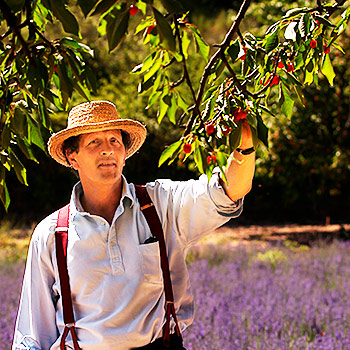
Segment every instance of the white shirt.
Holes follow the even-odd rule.
[[[79,199],[83,189],[80,182],[74,187],[70,203],[70,221],[68,234],[67,261],[77,333],[80,347],[84,350],[127,350],[145,345],[162,336],[162,328],[165,320],[163,283],[158,242],[146,244],[142,244],[151,234],[136,197],[133,184],[128,184],[123,177],[123,193],[111,225],[104,218],[84,212]],[[233,202],[227,197],[218,180],[218,174],[214,173],[209,183],[206,176],[202,176],[197,180],[178,182],[167,180],[159,180],[147,184],[147,190],[154,204],[162,224],[166,242],[177,316],[182,331],[192,323],[194,308],[185,258],[189,247],[206,234],[241,213],[243,201]],[[54,236],[58,212],[57,211],[43,220],[34,230],[29,249],[12,350],[25,349],[57,350],[64,327]],[[73,346],[69,335],[67,342],[68,348]]]

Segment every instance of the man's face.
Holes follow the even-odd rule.
[[[108,184],[112,185],[120,181],[123,168],[125,164],[126,151],[122,139],[120,130],[106,130],[108,131],[95,132],[84,134],[83,133],[80,139],[79,148],[78,152],[72,152],[71,154],[67,154],[68,159],[73,168],[78,171],[80,179],[85,186],[90,184],[94,186],[99,185]]]

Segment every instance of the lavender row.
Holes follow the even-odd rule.
[[[185,334],[187,350],[225,349],[229,350],[256,349],[275,349],[282,350],[299,349],[350,350],[350,243],[335,242],[331,245],[316,245],[309,250],[283,247],[269,247],[262,250],[241,247],[230,250],[223,254],[214,249],[209,249],[209,253],[203,259],[192,262],[190,270],[196,305],[196,315],[195,322]],[[218,257],[221,262],[216,264]]]
[[[305,349],[350,350],[350,242],[335,242],[330,245],[318,244],[309,249],[304,249],[293,246],[268,246],[264,248],[250,245],[226,249],[221,246],[212,246],[206,249],[201,246],[191,254],[189,264],[193,291],[195,296],[196,310],[195,322],[184,334],[186,349],[191,350],[264,350]],[[0,266],[0,350],[10,349],[23,273],[23,262]]]

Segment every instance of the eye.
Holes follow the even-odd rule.
[[[89,141],[88,145],[94,145],[98,143],[98,140],[96,139],[91,139],[93,140]]]

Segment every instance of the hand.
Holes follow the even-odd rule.
[[[242,149],[246,149],[250,148],[254,146],[251,132],[249,124],[247,121],[248,120],[242,120],[240,121],[242,124],[242,131],[241,144],[239,147]]]

